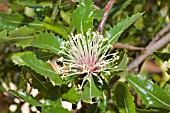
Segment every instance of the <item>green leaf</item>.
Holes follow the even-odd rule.
[[[37,20],[33,20],[30,22],[31,21],[27,19],[29,18],[22,17],[24,16],[17,14],[10,14],[0,13],[0,29],[3,30],[1,29],[6,30],[14,30],[19,27],[23,25],[27,25],[28,28],[38,29],[42,28],[42,26],[41,22]]]
[[[134,88],[137,93],[141,98],[144,104],[148,107],[154,107],[168,109],[170,110],[170,95],[166,94],[168,93],[166,92],[160,87],[155,83],[154,83],[150,80],[146,79],[146,78],[139,75],[128,75],[126,79],[127,79],[128,83]]]
[[[49,52],[51,51],[46,51],[39,49],[40,50],[36,50],[35,53],[37,58],[42,60],[45,61],[46,61],[55,57],[56,57],[56,54],[54,53]]]
[[[170,52],[164,52],[156,51],[158,52],[154,52],[154,54],[156,57],[157,58],[161,59],[163,61],[168,61],[170,58]]]
[[[11,90],[7,91],[18,97],[26,101],[32,105],[35,106],[40,106],[41,108],[41,103],[33,97],[27,94],[28,93],[13,91],[15,90]]]
[[[31,45],[37,47],[45,49],[48,49],[55,53],[58,53],[60,50],[60,46],[62,42],[62,40],[57,36],[52,35],[54,34],[46,33],[41,33],[36,35],[35,34],[36,39],[37,40],[33,41]]]
[[[39,99],[43,98],[55,100],[59,99],[61,96],[60,90],[58,86],[53,86],[51,82],[50,83],[48,79],[44,79],[46,78],[43,76],[42,76],[34,71],[27,67],[23,67],[22,70],[22,76],[27,82],[28,80],[30,84],[33,88],[38,89],[40,95],[44,96],[43,97],[39,97]]]
[[[21,58],[21,56],[29,52],[19,52],[17,53],[12,54],[11,59],[14,64],[20,66],[25,66],[26,64]],[[30,51],[29,53],[31,53]]]
[[[8,31],[4,31],[6,30],[0,32],[0,42],[12,42],[16,43],[17,46],[22,46],[23,48],[30,45],[30,44],[33,40],[34,36],[33,37],[34,30],[32,29],[30,29],[25,26],[24,26],[22,27],[21,27],[15,30],[7,32]]]
[[[82,100],[86,102],[91,102],[91,98],[90,91],[89,83],[86,83],[85,87],[84,85],[84,90],[81,95],[80,98],[80,100]]]
[[[69,25],[70,25],[71,16],[70,18],[69,13],[65,12],[61,10],[60,13],[61,17],[63,20],[64,21]]]
[[[99,9],[101,10],[94,10],[94,15],[95,13],[94,18],[95,20],[96,18],[99,22],[102,18],[104,13],[104,9]]]
[[[58,23],[54,23],[50,18],[46,17],[43,22],[43,26],[47,29],[52,31],[60,35],[65,39],[68,40],[68,35],[67,31],[64,26]]]
[[[118,39],[125,29],[126,29],[130,26],[144,14],[142,13],[137,13],[137,14],[130,16],[132,17],[127,17],[124,19],[119,23],[112,28],[106,33],[106,37],[109,39],[109,43],[114,44],[112,43],[117,42]]]
[[[46,85],[44,81],[45,81],[43,76],[42,76],[38,74],[34,71],[27,67],[23,67],[22,70],[22,75],[25,80],[26,78],[26,81],[29,81],[30,85],[34,88],[38,89],[39,92],[44,94],[45,95],[46,95],[48,91],[48,87]]]
[[[164,109],[148,109],[150,110],[144,109],[137,109],[137,113],[167,113],[169,112]]]
[[[60,106],[54,105],[56,106],[53,105],[49,105],[51,106],[44,106],[42,109],[42,113],[73,113],[64,108]]]
[[[170,68],[168,68],[167,72],[170,76]]]
[[[74,22],[76,29],[78,33],[82,33],[87,32],[89,28],[93,29],[93,22],[94,14],[94,10],[92,6],[92,0],[80,0],[79,3],[78,7],[77,7],[75,12],[74,14],[75,22]]]
[[[21,2],[17,1],[17,3],[23,6],[30,7],[42,8],[42,6],[38,4],[37,4],[35,0],[30,0],[32,1],[23,1]]]
[[[109,16],[112,17],[113,20],[116,18],[114,17],[118,17],[120,13],[125,12],[122,10],[126,9],[126,7],[130,5],[133,0],[128,0],[126,1],[121,1],[115,4],[113,8],[111,9],[110,14]]]
[[[1,83],[0,85],[0,93],[6,92],[6,90],[2,85]]]
[[[170,95],[170,84],[167,83],[164,87],[163,89]]]
[[[108,96],[108,92],[104,91],[103,90],[102,97],[100,97],[96,98],[96,102],[97,104],[96,109],[100,110],[100,113],[106,113],[107,108],[108,110],[110,96]],[[95,109],[95,111],[96,111],[96,110]]]
[[[32,1],[18,1],[16,2],[22,6],[34,8],[41,8],[48,7],[46,6],[52,7],[52,2],[48,1],[50,2],[42,2],[36,3],[36,1],[34,0],[30,0]]]
[[[34,70],[38,73],[46,77],[47,77],[56,84],[58,85],[63,83],[62,82],[62,81],[60,76],[52,69],[48,63],[41,61],[43,60],[38,60],[34,54],[27,53],[29,54],[23,54],[25,55],[21,56],[21,58],[26,64],[28,66],[33,70]]]
[[[9,41],[8,37],[7,36],[7,32],[8,31],[4,30],[0,32],[0,42],[5,42]],[[11,40],[11,39],[10,38],[10,40]]]
[[[119,110],[120,113],[136,113],[136,111],[133,97],[131,95],[127,86],[126,85],[126,84],[118,82],[118,83],[115,84],[115,89],[114,89],[116,100]]]
[[[124,54],[122,59],[118,66],[115,70],[118,71],[123,71],[127,69],[127,56],[128,55]]]
[[[63,94],[62,97],[64,99],[74,104],[78,101],[80,94],[78,92],[78,88],[74,86],[70,89],[69,90],[68,92]]]
[[[90,83],[90,87],[91,97],[95,97],[102,96],[102,92],[98,90],[98,89],[95,84],[93,77],[91,75],[91,77],[90,81],[91,79]]]
[[[51,17],[52,21],[56,21],[55,20],[58,14],[60,9],[59,9],[61,4],[61,0],[57,0],[55,3],[54,5],[53,3],[53,11]]]
[[[80,98],[82,100],[86,102],[92,102],[92,98],[95,97],[97,97],[102,96],[102,92],[98,90],[98,89],[95,84],[92,76],[89,76],[89,83],[88,81],[84,87],[84,90],[81,95]]]
[[[46,99],[46,101],[42,108],[42,113],[72,113],[66,109],[62,107],[61,103],[61,99],[56,100],[58,101],[49,101],[51,100],[47,101]]]

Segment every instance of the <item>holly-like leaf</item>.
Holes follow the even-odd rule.
[[[30,45],[30,44],[33,40],[34,36],[33,37],[34,30],[32,29],[30,29],[25,26],[24,26],[22,27],[21,27],[15,30],[7,32],[8,31],[4,31],[6,30],[0,32],[0,42],[12,42],[17,44],[18,46],[22,46],[23,48]]]
[[[44,79],[46,78],[43,76],[42,76],[34,71],[27,67],[23,67],[22,70],[22,74],[23,80],[24,78],[27,82],[28,80],[30,84],[33,88],[37,89],[40,95],[43,95],[42,99],[43,98],[47,98],[45,99],[49,98],[48,99],[56,100],[61,97],[61,95],[60,90],[58,86],[53,86],[51,82],[50,83],[48,79]],[[40,96],[39,98],[41,98]]]
[[[57,36],[52,35],[54,34],[46,33],[42,33],[35,35],[36,39],[37,40],[33,41],[31,45],[37,47],[50,50],[55,53],[58,53],[60,50],[60,46],[62,42],[62,40]]]
[[[155,83],[154,83],[150,80],[149,80],[146,78],[139,75],[128,75],[126,79],[127,79],[128,83],[134,88],[136,92],[141,98],[143,103],[148,107],[153,107],[162,108],[170,110],[170,94],[169,96],[167,92],[166,92],[160,87]]]
[[[164,87],[163,89],[170,95],[170,84],[167,83]]]
[[[42,60],[38,60],[34,54],[27,53],[29,54],[25,54],[21,56],[21,58],[26,64],[28,66],[33,70],[42,75],[46,77],[47,77],[56,84],[58,85],[63,83],[62,82],[61,78],[50,66],[47,62],[43,62]]]
[[[99,22],[102,18],[104,13],[104,9],[99,9],[101,10],[94,10],[94,19],[97,19]]]
[[[19,27],[25,25],[29,28],[38,29],[42,28],[42,25],[40,21],[36,20],[32,20],[30,21],[32,22],[28,22],[31,20],[25,21],[26,20],[28,19],[22,16],[23,15],[15,14],[10,14],[0,13],[0,29],[3,30],[1,29],[6,30],[14,30]]]
[[[127,17],[124,19],[119,23],[112,28],[106,33],[106,37],[109,39],[109,43],[114,44],[112,43],[117,42],[118,39],[125,29],[126,29],[130,26],[144,14],[142,13],[137,13],[137,14],[130,16],[132,17]]]
[[[158,52],[154,52],[154,54],[156,57],[157,58],[161,59],[163,61],[168,61],[170,58],[170,51],[169,53],[167,52],[160,52],[156,51]]]
[[[25,26],[21,27],[15,30],[7,32],[6,30],[0,32],[0,42],[15,42],[23,40],[32,39],[34,31],[33,29],[30,29]]]
[[[25,7],[35,8],[39,8],[50,7],[52,8],[52,2],[48,1],[50,2],[45,1],[47,2],[41,2],[37,3],[36,0],[32,0],[28,1],[17,1],[18,4]]]
[[[26,81],[29,81],[30,85],[34,88],[38,89],[39,92],[45,95],[46,95],[48,91],[48,87],[46,85],[44,81],[45,81],[45,78],[42,76],[38,74],[34,71],[27,67],[23,67],[22,70],[22,75],[25,80],[26,78]]]
[[[51,106],[46,106],[42,108],[42,113],[73,113],[69,111],[61,106],[56,106],[58,105],[53,106],[55,105],[49,105]]]
[[[68,39],[68,34],[66,29],[63,25],[58,23],[54,23],[50,18],[46,17],[43,22],[43,26],[47,29],[52,31],[62,36],[62,38],[66,39],[67,41]]]
[[[123,13],[123,9],[124,10],[130,5],[133,0],[129,0],[125,1],[121,1],[114,5],[115,6],[111,9],[109,17],[110,16],[111,16],[113,20],[116,16],[117,18],[122,11]]]
[[[54,5],[53,11],[51,17],[52,20],[54,21],[57,17],[60,9],[59,9],[61,4],[61,0],[57,0]]]
[[[102,96],[102,92],[100,91],[99,90],[96,86],[94,80],[92,76],[91,75],[90,83],[90,87],[91,97],[97,97]]]
[[[25,66],[26,64],[21,58],[21,56],[29,52],[19,52],[17,53],[12,54],[11,59],[14,64],[20,66]],[[29,53],[31,53],[30,51]]]
[[[46,51],[44,51],[40,49],[35,51],[36,57],[39,59],[43,59],[41,60],[46,61],[57,56],[55,55],[57,54]]]
[[[86,83],[85,87],[84,85],[84,90],[81,95],[80,98],[80,100],[82,100],[86,102],[91,102],[91,98],[90,91],[89,83]]]
[[[23,6],[30,7],[42,8],[42,6],[38,4],[37,4],[35,0],[30,0],[32,1],[23,1],[21,2],[17,1],[17,3]]]
[[[123,71],[127,69],[127,56],[128,55],[124,54],[122,59],[118,66],[118,67],[115,68],[114,71]]]
[[[89,28],[93,29],[93,22],[94,14],[94,10],[92,6],[92,0],[80,0],[79,3],[78,7],[77,7],[75,12],[74,15],[74,22],[76,29],[78,33],[82,33],[87,32]]]
[[[109,105],[109,100],[110,98],[105,91],[104,93],[103,91],[102,96],[101,98],[97,98],[96,101],[97,104],[96,109],[98,108],[100,111],[100,113],[108,113],[106,111]],[[95,111],[96,111],[96,110],[95,109]]]
[[[120,113],[136,113],[135,105],[134,102],[133,98],[130,93],[128,87],[124,84],[119,82],[115,84],[115,88],[114,91],[116,99],[116,100],[119,110]]]
[[[5,30],[4,30],[0,32],[0,42],[5,42],[9,40],[7,36],[7,33],[9,33]]]
[[[13,91],[15,90],[11,90],[7,91],[18,97],[26,101],[32,105],[35,106],[40,106],[41,108],[41,103],[33,97],[27,94],[28,93]]]
[[[89,80],[84,87],[84,90],[80,97],[80,99],[86,102],[92,102],[92,98],[94,97],[98,97],[102,95],[102,92],[98,90],[98,89],[95,84],[92,76],[89,76]]]
[[[62,95],[62,98],[74,104],[78,101],[80,94],[78,92],[78,88],[74,86],[70,89],[68,89],[70,90],[66,93]]]
[[[61,100],[61,99],[56,100],[58,101],[45,100],[45,102],[42,108],[42,113],[72,113],[66,109],[62,107]]]
[[[69,25],[70,25],[70,23],[71,17],[70,19],[69,13],[65,12],[61,10],[60,13],[61,17],[63,20],[64,21]]]

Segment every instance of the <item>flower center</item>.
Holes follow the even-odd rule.
[[[69,39],[69,41],[65,42],[63,46],[62,45],[62,49],[61,53],[62,53],[64,57],[63,68],[63,70],[66,66],[68,70],[64,71],[67,72],[69,72],[73,74],[95,74],[101,71],[105,71],[106,72],[109,68],[110,70],[110,64],[114,61],[111,57],[117,54],[109,54],[109,51],[112,46],[108,43],[108,39],[103,37],[104,36],[100,35],[96,32],[92,32],[92,34],[90,31],[85,34],[87,35],[79,34],[75,35],[75,36],[72,34]],[[106,58],[108,57],[109,59]]]

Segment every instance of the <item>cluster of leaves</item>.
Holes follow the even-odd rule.
[[[97,22],[102,19],[103,10],[98,10],[93,8],[93,2],[90,0],[80,0],[78,3],[67,0],[50,1],[46,0],[41,1],[37,0],[32,0],[30,1],[18,1],[14,3],[21,7],[19,14],[12,14],[0,13],[0,27],[2,30],[0,33],[0,42],[8,42],[16,44],[17,47],[22,47],[22,52],[12,53],[11,59],[16,66],[18,71],[22,73],[22,78],[30,84],[32,88],[38,89],[38,95],[34,97],[25,92],[25,88],[20,86],[26,83],[18,78],[20,80],[19,85],[13,81],[18,87],[17,91],[15,90],[9,90],[10,93],[24,100],[34,106],[43,113],[70,113],[70,111],[62,107],[62,101],[67,101],[75,105],[81,100],[84,107],[78,110],[78,112],[85,112],[89,113],[94,112],[98,113],[111,112],[129,113],[142,112],[168,112],[170,109],[170,100],[169,85],[167,84],[162,88],[145,77],[138,75],[127,75],[126,79],[127,83],[122,82],[116,82],[113,87],[108,83],[118,75],[122,78],[127,69],[127,57],[124,53],[120,52],[120,59],[118,62],[118,68],[112,71],[111,75],[103,80],[104,84],[102,85],[97,82],[97,78],[93,77],[90,80],[90,84],[87,82],[84,86],[82,91],[79,91],[77,85],[81,80],[81,76],[75,76],[71,77],[66,80],[63,80],[60,75],[56,73],[46,61],[55,57],[59,58],[60,57],[58,53],[61,49],[60,47],[62,42],[67,41],[71,33],[79,34],[77,33],[85,33],[89,28],[95,31]],[[139,36],[142,33],[145,38],[148,34],[149,30],[145,28],[148,22],[143,22],[149,13],[147,13],[142,17],[143,13],[136,13],[138,11],[143,12],[144,5],[134,5],[135,2],[131,4],[132,0],[118,2],[112,10],[105,27],[104,37],[108,38],[110,45],[118,41],[126,43],[133,43],[137,40],[135,35]],[[155,52],[155,57],[162,60],[163,62],[169,60],[169,53]],[[135,106],[136,99],[134,98],[137,93],[139,95],[143,103],[143,105],[139,108]],[[134,11],[135,14],[129,13],[123,10],[132,6],[135,6]],[[158,28],[150,31],[151,32],[156,33],[166,21],[164,21],[159,25],[154,25]],[[126,29],[130,26],[138,19],[140,20],[129,29]],[[134,89],[130,93],[128,83]],[[126,17],[127,13],[133,15],[129,17]],[[1,77],[1,81],[6,82],[3,77]],[[143,45],[145,45],[151,38],[149,38]],[[132,53],[131,56],[132,56],[137,53]],[[167,73],[170,73],[169,67]],[[40,102],[43,98],[44,102]],[[131,32],[128,36],[129,30]],[[125,15],[126,18],[122,19]],[[146,29],[145,33],[142,32]],[[151,37],[155,34],[151,34]],[[111,99],[112,103],[109,103]],[[113,104],[114,107],[110,106]],[[139,45],[142,45],[140,42]],[[146,4],[146,2],[142,4]]]

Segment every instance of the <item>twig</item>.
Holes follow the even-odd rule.
[[[118,42],[117,42],[113,44],[113,49],[116,48],[121,49],[125,49],[133,51],[142,51],[146,49],[144,48],[136,47],[124,44],[122,44]]]
[[[93,3],[93,8],[97,10],[98,10],[102,9],[98,6],[94,4]]]
[[[154,39],[150,42],[148,46],[151,45],[161,38],[164,34],[170,30],[170,24],[166,25],[163,29],[158,32],[160,33],[157,33]]]
[[[104,26],[107,19],[110,11],[112,7],[116,1],[117,0],[110,0],[106,6],[105,5],[105,10],[101,21],[100,22],[97,30],[99,33],[100,34],[104,33],[103,32]]]
[[[157,34],[151,42],[146,48],[146,49],[145,53],[144,53],[140,55],[128,65],[128,70],[130,71],[135,68],[139,66],[147,57],[153,54],[153,52],[161,48],[166,45],[166,44],[170,42],[170,32],[166,34],[166,35],[162,37],[162,36],[163,34],[160,33],[165,33],[164,34],[170,30],[169,23],[167,26],[166,26],[158,33]],[[160,39],[161,36],[162,38]],[[169,29],[167,29],[168,27]],[[162,34],[160,35],[158,34]]]

